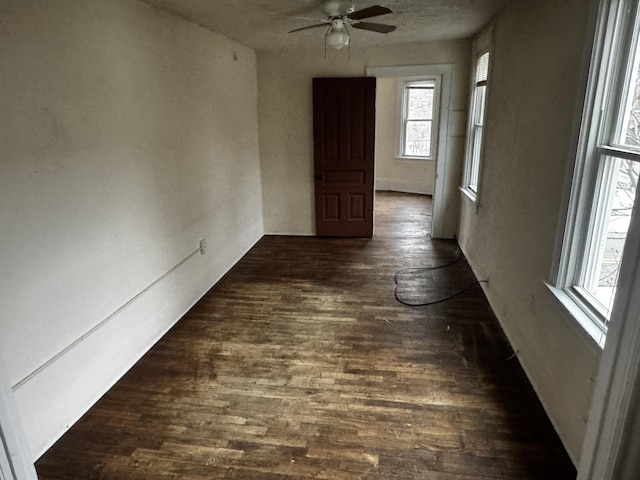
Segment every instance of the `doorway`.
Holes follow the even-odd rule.
[[[412,163],[423,162],[418,168],[424,170],[424,174],[419,181],[411,180],[411,173],[403,180],[390,183],[388,178],[380,177],[376,172],[376,189],[400,191],[432,195],[432,221],[430,230],[432,238],[452,238],[455,232],[446,231],[444,219],[447,210],[445,202],[448,185],[447,178],[447,163],[449,155],[449,125],[452,64],[367,68],[367,76],[376,77],[380,82],[378,93],[384,93],[385,85],[396,84],[399,79],[434,79],[439,85],[439,103],[437,113],[437,143],[434,147],[436,157],[430,160],[402,159],[400,155],[399,141],[398,100],[394,101],[395,108],[378,106],[378,119],[389,118],[393,120],[393,131],[389,132],[389,119],[386,123],[387,127],[379,129],[378,135],[386,135],[387,138],[379,138],[376,147],[376,171],[383,160],[378,156],[383,154],[391,157],[390,161],[405,166]],[[384,154],[379,145],[385,145]],[[395,82],[384,82],[385,78]],[[394,138],[389,141],[389,135]]]

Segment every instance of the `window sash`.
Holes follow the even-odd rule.
[[[609,130],[611,133],[608,139],[600,143],[624,149],[640,152],[640,138],[637,138],[635,144],[630,144],[626,142],[628,134],[630,120],[635,116],[636,121],[640,120],[640,109],[638,92],[640,87],[640,50],[639,46],[640,8],[638,8],[637,1],[626,2],[622,1],[622,6],[635,7],[635,18],[630,22],[631,28],[627,25],[626,31],[622,23],[624,18],[618,18],[618,28],[622,31],[620,37],[620,45],[615,53],[617,62],[621,66],[611,74],[618,88],[612,92],[613,97],[610,101],[612,111]],[[640,124],[635,125],[640,128]]]
[[[484,129],[484,120],[486,108],[486,100],[489,62],[489,52],[487,51],[477,56],[473,74],[474,82],[471,100],[471,106],[467,146],[463,191],[471,192],[472,197],[474,201],[478,193],[479,176],[481,157]]]
[[[417,87],[410,84],[405,87],[405,97],[406,101],[405,108],[405,118],[409,120],[432,120],[433,116],[433,106],[435,90],[435,87]],[[423,92],[429,94],[430,92],[430,99],[431,108],[424,108],[424,115],[417,114],[415,108],[412,108],[412,101],[416,98],[413,94],[418,92]]]
[[[617,287],[617,279],[622,261],[622,254],[629,227],[628,220],[635,202],[636,190],[635,185],[631,185],[632,188],[621,188],[620,180],[624,180],[624,174],[629,173],[636,178],[631,183],[637,184],[637,175],[640,170],[640,154],[630,155],[626,152],[622,152],[622,156],[615,155],[615,149],[598,149],[598,167],[589,218],[585,225],[582,235],[584,247],[582,255],[571,282],[576,291],[586,302],[590,303],[597,314],[597,322],[607,326]]]
[[[432,79],[418,80],[405,81],[402,91],[402,116],[400,138],[400,156],[404,157],[428,159],[434,158],[435,143],[437,133],[434,127],[436,122],[438,94],[437,87],[437,81]],[[431,103],[426,112],[421,112],[417,114],[411,102],[414,97],[411,93],[420,91],[431,92],[430,97],[426,100]]]
[[[594,165],[592,169],[592,187],[588,189],[593,200],[588,211],[589,215],[582,234],[583,255],[573,275],[573,285],[580,294],[598,313],[597,320],[606,329],[617,287],[617,277],[607,295],[599,295],[603,282],[602,273],[604,264],[613,261],[614,265],[611,275],[617,275],[622,260],[621,256],[626,238],[626,230],[617,251],[618,259],[607,259],[607,243],[613,243],[610,228],[612,207],[618,191],[617,184],[621,161],[640,162],[640,149],[636,146],[626,144],[628,127],[638,79],[638,62],[640,57],[637,28],[626,29],[624,23],[626,2],[621,2],[616,16],[615,31],[606,65],[605,76],[609,81],[607,86],[600,86],[605,89],[600,108],[602,129],[597,135],[595,151],[590,157]],[[638,9],[636,15],[630,24],[638,25]],[[612,247],[611,257],[617,248]]]
[[[621,166],[629,165],[636,175],[640,170],[640,145],[629,144],[626,134],[634,101],[638,91],[640,52],[638,45],[639,8],[637,0],[612,0],[603,4],[591,70],[573,186],[562,251],[556,283],[589,318],[593,325],[584,327],[601,346],[606,332],[618,281],[612,282],[612,289],[602,294],[602,283],[609,280],[608,275],[616,275],[621,263],[626,232],[611,230],[612,211],[621,187],[618,181]],[[618,241],[615,255],[606,250]],[[592,333],[594,328],[603,334],[599,339]],[[621,189],[628,194],[628,188]],[[616,238],[623,233],[624,238]]]

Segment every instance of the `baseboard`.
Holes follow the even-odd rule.
[[[479,283],[482,289],[491,309],[499,323],[500,327],[512,349],[518,361],[544,410],[547,417],[551,423],[572,462],[577,468],[578,464],[578,459],[568,447],[568,443],[564,437],[562,431],[552,415],[550,415],[550,411],[544,397],[540,393],[540,389],[535,376],[531,374],[531,369],[525,358],[519,355],[519,344],[512,336],[510,330],[506,329],[504,323],[500,318],[494,305],[493,297],[486,283]],[[477,271],[472,262],[463,251],[469,265],[474,274],[478,278],[483,277]]]
[[[425,182],[421,182],[397,179],[381,178],[376,178],[376,190],[384,190],[408,193],[420,194],[433,195],[433,184],[429,184]]]

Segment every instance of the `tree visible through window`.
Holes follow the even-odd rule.
[[[596,190],[598,194],[593,206],[594,236],[591,246],[585,261],[584,287],[605,310],[607,319],[610,314],[616,290],[624,245],[629,227],[632,210],[634,206],[640,168],[640,75],[636,60],[632,77],[624,87],[620,103],[621,111],[610,114],[617,116],[620,125],[611,142],[601,142],[601,180]],[[636,43],[634,56],[638,56],[638,47]]]
[[[431,80],[405,82],[403,100],[403,115],[402,156],[431,158],[432,154],[434,110],[435,88],[435,81]]]
[[[564,291],[575,305],[581,307],[589,321],[582,326],[602,345],[605,337],[616,293],[624,246],[630,226],[640,172],[640,55],[639,40],[640,28],[638,2],[627,0],[604,0],[599,21],[601,26],[590,74],[589,86],[572,189],[570,210],[564,234],[564,241],[556,286]]]

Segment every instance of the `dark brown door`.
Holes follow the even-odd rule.
[[[375,121],[375,96],[376,78],[313,78],[314,171],[316,230],[317,236],[372,237],[373,231]]]

